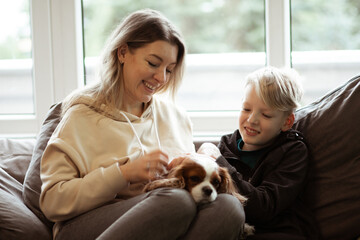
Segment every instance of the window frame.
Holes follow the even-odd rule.
[[[266,47],[265,51],[266,59],[266,65],[278,67],[290,66],[291,64],[290,51],[291,53],[290,44],[290,11],[289,0],[265,0],[265,29],[266,33],[265,35]],[[238,128],[238,117],[239,113],[234,111],[228,112],[212,112],[188,112],[194,126],[194,137],[198,139],[217,139],[224,134],[231,133]]]
[[[84,86],[84,64],[82,18],[82,0],[31,0],[30,9],[32,29],[34,102],[35,115],[0,115],[0,136],[36,136],[51,105],[62,100],[73,90]],[[290,66],[290,14],[289,0],[265,0],[266,56],[266,64],[279,67]],[[232,132],[237,128],[238,112],[232,111],[223,112],[219,111],[211,111],[207,112],[188,112],[193,123],[194,139],[205,139],[218,138],[223,134]],[[195,67],[203,67],[197,63]]]
[[[0,137],[34,137],[38,133],[48,111],[51,105],[61,100],[68,94],[76,88],[84,86],[83,79],[84,74],[81,21],[81,0],[30,0],[30,11],[32,43],[32,68],[33,88],[34,114],[0,115]]]

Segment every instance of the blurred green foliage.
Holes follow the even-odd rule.
[[[4,1],[0,1],[0,55],[0,59],[22,59],[31,58],[31,37],[29,0],[17,0],[12,2]]]
[[[333,50],[351,50],[360,49],[360,0],[291,0],[292,30],[292,49],[295,51]]]
[[[87,56],[94,56],[98,55],[107,38],[110,33],[117,25],[121,21],[123,17],[136,10],[146,8],[152,8],[160,11],[173,22],[176,27],[181,31],[184,37],[189,53],[209,53],[232,52],[255,51],[264,51],[265,47],[264,38],[264,1],[255,0],[209,0],[180,0],[164,1],[132,0],[110,1],[84,0],[84,19],[85,41],[85,51]]]
[[[111,32],[123,18],[131,12],[139,9],[148,8],[159,10],[175,24],[183,34],[189,53],[217,53],[240,52],[265,52],[265,0],[178,0],[160,1],[138,0],[83,0],[85,51],[86,56],[98,56],[107,38]],[[297,51],[334,50],[347,50],[360,49],[360,0],[291,0],[291,16],[292,50]],[[27,25],[19,28],[16,36],[9,36],[0,40],[0,59],[31,58],[31,37],[29,25],[30,16]],[[24,1],[25,5],[21,8],[22,14],[29,14],[29,1]]]

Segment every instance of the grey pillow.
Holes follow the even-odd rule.
[[[40,209],[39,205],[39,201],[41,189],[40,168],[41,159],[44,151],[51,136],[60,121],[61,103],[53,105],[48,113],[44,122],[37,137],[37,139],[30,164],[25,176],[23,187],[23,192],[22,194],[24,202],[38,217],[43,222],[50,228],[53,226],[53,223],[47,219]]]
[[[26,207],[21,198],[22,190],[22,184],[4,170],[0,168],[0,235],[0,239],[15,239],[19,240],[36,239],[42,240],[43,239],[52,239],[52,231],[43,223],[37,217],[30,209]]]
[[[360,76],[356,76],[340,87],[336,89],[317,101],[301,109],[296,112],[296,122],[293,127],[302,132],[307,140],[312,154],[311,168],[309,183],[306,189],[306,201],[311,208],[319,225],[320,234],[322,239],[354,239],[360,236],[360,229],[358,226],[360,222],[360,149],[359,145],[360,141]]]

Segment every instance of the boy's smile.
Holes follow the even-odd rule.
[[[255,136],[260,133],[260,132],[252,128],[248,127],[244,127],[245,131],[246,131],[247,135],[254,136]]]

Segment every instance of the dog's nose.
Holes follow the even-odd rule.
[[[211,195],[213,191],[209,186],[206,186],[202,188],[202,190],[206,196],[210,196]]]

